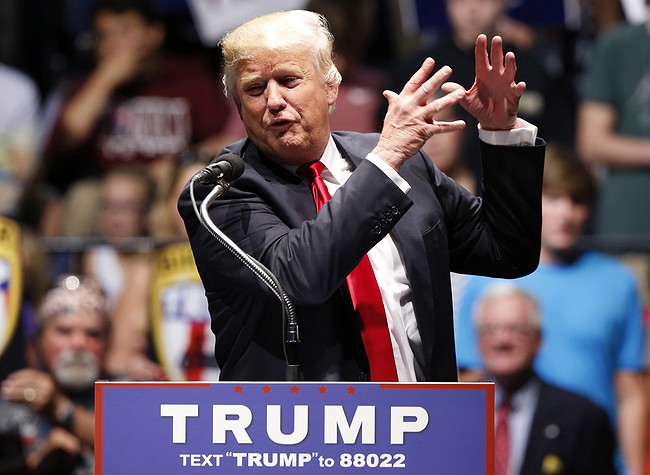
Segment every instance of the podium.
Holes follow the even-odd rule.
[[[494,411],[494,383],[389,383],[311,382],[179,382],[160,383],[96,382],[95,475],[154,474],[165,475],[219,473],[231,475],[266,474],[354,474],[358,473],[468,475],[493,475]]]

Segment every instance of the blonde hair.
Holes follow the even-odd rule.
[[[342,78],[333,61],[333,50],[334,38],[323,15],[304,10],[294,10],[271,13],[252,19],[225,35],[220,44],[223,57],[223,83],[226,96],[238,102],[236,89],[237,67],[240,61],[252,59],[270,51],[285,51],[290,52],[298,50],[309,51],[312,60],[324,83],[338,85]]]

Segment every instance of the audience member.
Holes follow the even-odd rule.
[[[99,282],[106,294],[108,311],[112,327],[106,358],[106,367],[111,373],[127,379],[162,379],[163,374],[159,366],[145,357],[141,358],[124,352],[123,347],[133,345],[143,349],[147,348],[147,342],[139,337],[145,327],[139,328],[140,332],[124,331],[122,322],[131,321],[136,327],[149,316],[150,298],[149,288],[152,278],[150,243],[143,247],[143,240],[149,237],[150,212],[155,198],[155,183],[143,167],[136,165],[125,165],[110,170],[101,181],[100,188],[99,224],[100,236],[105,242],[88,248],[82,255],[81,269],[84,274],[92,276]]]
[[[99,230],[98,236],[106,242],[90,247],[83,255],[82,272],[95,277],[106,293],[110,312],[115,307],[120,295],[131,279],[131,275],[135,268],[149,265],[147,253],[138,252],[137,240],[149,236],[149,214],[154,202],[155,194],[155,182],[143,167],[133,165],[127,165],[110,170],[102,179],[99,190],[99,213],[97,226]]]
[[[597,40],[590,64],[582,82],[577,127],[577,144],[580,155],[602,172],[601,196],[595,210],[595,233],[600,236],[648,238],[650,234],[650,222],[645,204],[650,201],[650,18],[645,24],[624,25],[606,32]],[[650,260],[646,254],[642,255],[631,253],[629,262],[634,265],[641,280],[646,304],[650,306]]]
[[[40,96],[36,85],[30,77],[11,67],[0,63],[0,215],[9,216],[14,218],[18,217],[18,206],[27,183],[31,179],[36,167],[38,135],[38,114],[40,106]]]
[[[94,420],[94,382],[101,377],[106,377],[103,371],[103,360],[108,328],[104,296],[98,284],[90,278],[69,275],[61,277],[58,285],[46,293],[39,311],[38,333],[34,342],[33,365],[10,374],[0,385],[0,427],[5,435],[13,435],[24,442],[24,454],[14,454],[19,458],[25,456],[25,473],[55,473],[59,475],[84,473],[93,474]]]
[[[642,375],[643,331],[640,300],[634,274],[612,257],[582,247],[581,238],[596,196],[596,182],[589,169],[573,155],[549,145],[546,157],[542,198],[542,243],[539,267],[534,273],[517,280],[518,285],[532,293],[539,300],[544,316],[544,343],[535,361],[535,369],[544,380],[588,397],[607,411],[615,427],[628,473],[639,475],[643,464],[647,405],[645,397]],[[456,318],[457,352],[459,366],[466,370],[480,370],[481,366],[471,314],[474,304],[486,287],[494,283],[493,278],[467,277]]]
[[[533,361],[543,341],[541,316],[537,300],[530,294],[511,284],[496,284],[488,289],[477,302],[473,317],[478,339],[478,346],[486,375],[496,383],[495,405],[496,411],[495,442],[495,475],[545,475],[550,474],[615,475],[614,458],[615,439],[607,413],[587,398],[548,383],[537,375],[533,367]]]
[[[147,0],[100,0],[93,9],[93,26],[95,38],[96,67],[86,75],[77,79],[65,96],[45,150],[43,180],[61,193],[66,192],[74,181],[91,176],[98,176],[121,164],[128,163],[144,164],[157,183],[159,196],[165,196],[175,161],[179,155],[191,148],[197,153],[215,154],[223,145],[222,132],[230,111],[217,77],[206,69],[202,63],[191,58],[181,58],[165,54],[163,47],[166,30]],[[80,213],[85,204],[83,192],[71,206],[75,213]],[[61,213],[60,202],[54,201],[48,210],[56,215]],[[57,234],[65,231],[54,229],[43,232]],[[45,219],[46,224],[61,220]]]
[[[577,134],[577,142],[581,156],[590,162],[606,167],[596,217],[596,232],[608,235],[650,235],[650,223],[639,204],[648,202],[650,197],[650,44],[650,21],[640,25],[624,25],[603,34],[596,44],[591,63],[582,83]]]

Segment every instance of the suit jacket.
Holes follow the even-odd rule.
[[[427,381],[453,381],[457,380],[449,271],[515,278],[532,272],[539,262],[541,222],[541,184],[544,148],[543,141],[531,147],[508,147],[483,145],[485,186],[482,198],[475,197],[438,170],[424,153],[417,153],[399,171],[412,187],[406,195],[374,165],[363,158],[375,147],[379,135],[344,132],[332,134],[339,151],[357,168],[317,215],[309,184],[265,157],[247,138],[224,149],[242,157],[247,165],[243,174],[223,196],[212,204],[208,213],[215,224],[241,248],[268,268],[277,278],[295,307],[300,329],[299,364],[304,380],[368,380],[368,362],[344,280],[365,253],[390,232],[399,250],[413,294],[413,304],[425,355],[424,370]],[[281,304],[271,291],[247,268],[206,231],[195,216],[187,187],[179,198],[179,211],[184,220],[196,261],[206,292],[216,339],[216,356],[223,380],[284,380],[286,369],[282,345]],[[195,186],[197,201],[205,197],[212,187]]]
[[[588,399],[579,395],[542,382],[537,407],[534,414],[528,442],[520,474],[527,475],[617,475],[614,463],[615,438],[607,413]]]

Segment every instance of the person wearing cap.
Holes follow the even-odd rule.
[[[57,474],[74,473],[92,473],[94,438],[94,382],[103,377],[103,363],[108,333],[108,323],[104,293],[96,281],[83,276],[65,275],[45,296],[39,311],[38,330],[33,346],[33,363],[30,367],[16,371],[8,376],[0,386],[0,430],[4,433],[14,431],[22,441],[27,471],[47,468]]]

